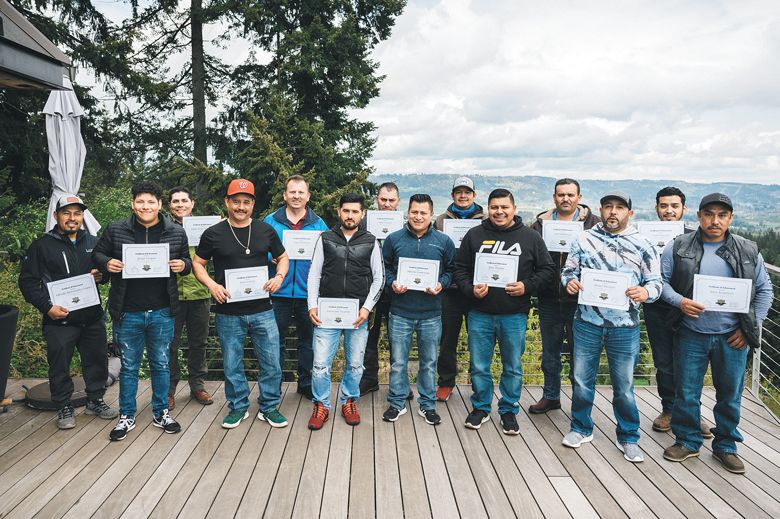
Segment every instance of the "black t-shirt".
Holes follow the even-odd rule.
[[[268,254],[275,258],[281,255],[285,250],[276,232],[270,225],[258,220],[253,220],[250,226],[240,228],[230,227],[226,219],[209,228],[202,234],[195,255],[205,260],[212,260],[214,265],[215,281],[224,286],[225,282],[225,270],[231,269],[264,266],[268,266],[269,262]],[[216,313],[232,315],[247,315],[266,311],[272,308],[270,298],[231,303],[217,304],[215,308]],[[245,253],[247,243],[249,243],[250,254]],[[251,227],[251,239],[248,237]]]

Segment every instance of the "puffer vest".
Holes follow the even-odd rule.
[[[339,227],[335,227],[321,234],[323,249],[323,262],[319,292],[319,297],[340,298],[358,298],[362,307],[368,294],[373,280],[371,265],[371,257],[376,240],[374,235],[363,229],[358,229],[348,241]]]

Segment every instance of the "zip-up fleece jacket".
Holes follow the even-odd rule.
[[[287,276],[283,280],[281,287],[274,293],[272,297],[300,298],[307,299],[308,275],[312,260],[291,260]],[[272,226],[277,233],[280,240],[283,240],[283,230],[291,230],[290,223],[286,217],[286,205],[281,207],[276,211],[266,216],[263,221]],[[324,231],[328,230],[326,223],[307,206],[303,225],[301,230],[307,230]],[[276,272],[276,266],[269,260],[269,277],[273,277]]]
[[[127,218],[110,223],[103,232],[92,253],[92,263],[103,272],[107,272],[107,262],[113,258],[122,260],[122,244],[136,244],[134,225],[136,216],[132,215]],[[192,269],[192,262],[190,256],[187,236],[183,228],[161,214],[159,218],[163,226],[159,243],[169,243],[169,259],[180,259],[184,261],[184,269],[178,276],[184,276],[190,273]],[[111,285],[108,302],[108,310],[111,317],[114,321],[120,320],[124,305],[127,284],[120,273],[111,274]],[[178,312],[179,306],[177,274],[172,272],[167,281],[167,291],[169,298],[171,315],[175,316]]]
[[[539,294],[540,301],[554,303],[577,303],[577,296],[569,294],[556,278],[551,285],[540,287]],[[580,212],[577,221],[583,222],[583,229],[587,230],[601,222],[601,218],[592,212],[588,205],[580,204],[579,207]],[[555,209],[551,209],[538,214],[535,220],[530,227],[541,235],[543,231],[543,221],[548,220],[552,221]],[[556,265],[559,274],[565,265],[568,253],[564,252],[550,251],[551,256]]]
[[[581,233],[573,243],[561,276],[561,282],[564,287],[572,280],[580,278],[581,269],[586,268],[617,272],[626,272],[632,274],[631,286],[643,286],[649,293],[647,301],[651,303],[657,300],[661,294],[662,284],[659,255],[651,242],[637,231],[635,226],[629,226],[623,233],[613,234],[603,230],[603,222]],[[603,327],[632,327],[639,326],[639,305],[630,300],[628,311],[583,305],[578,305],[575,318]]]
[[[43,324],[48,325],[68,325],[87,326],[104,317],[101,304],[69,312],[67,319],[53,320],[46,314],[52,307],[46,283],[89,273],[92,268],[91,255],[93,249],[98,241],[96,237],[83,230],[78,231],[75,244],[65,235],[59,233],[57,227],[35,240],[29,248],[22,264],[18,282],[21,291],[26,301],[36,307],[43,315]],[[103,284],[108,278],[108,272],[103,272]]]
[[[439,280],[444,290],[450,285],[454,266],[454,259],[456,251],[453,241],[445,234],[438,231],[431,225],[423,236],[419,237],[405,224],[404,228],[391,234],[385,239],[382,249],[385,268],[386,287],[392,291],[391,287],[397,276],[399,258],[403,257],[419,259],[426,259],[439,261]],[[429,319],[441,316],[441,306],[442,292],[435,296],[421,291],[409,290],[403,294],[392,293],[390,312],[401,317],[412,319]]]
[[[472,309],[489,314],[499,314],[528,313],[530,309],[530,297],[537,293],[540,287],[551,284],[557,275],[554,264],[543,240],[539,234],[524,226],[520,217],[515,216],[513,224],[504,229],[499,229],[488,219],[483,220],[481,224],[469,230],[464,237],[455,258],[454,280],[461,292],[469,299]],[[509,296],[503,288],[490,287],[486,296],[481,299],[473,297],[473,276],[476,253],[486,253],[519,256],[517,279],[525,284],[525,293],[521,296]]]

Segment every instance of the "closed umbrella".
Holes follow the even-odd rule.
[[[73,90],[71,82],[66,78],[62,82],[69,90],[52,91],[43,110],[46,117],[46,127],[49,152],[49,172],[52,180],[53,190],[50,200],[46,230],[52,229],[56,224],[53,214],[57,200],[64,194],[78,194],[85,160],[86,150],[80,130],[81,118],[84,112]],[[84,226],[91,234],[96,235],[101,226],[87,209],[84,216]]]

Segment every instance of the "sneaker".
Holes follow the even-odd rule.
[[[222,423],[222,427],[226,429],[231,429],[237,427],[240,423],[242,421],[249,418],[249,414],[248,410],[232,410],[224,417]]]
[[[616,440],[615,444],[618,449],[624,454],[624,458],[629,461],[633,463],[639,463],[644,461],[644,457],[642,451],[637,443],[621,443]]]
[[[173,394],[168,394],[167,398],[168,410],[172,410],[175,409],[175,398]]]
[[[652,424],[652,430],[660,432],[666,432],[671,430],[671,414],[666,412],[661,412],[654,420]]]
[[[535,404],[529,406],[529,412],[533,414],[542,414],[547,412],[551,410],[561,409],[560,400],[552,400],[543,398]]]
[[[745,474],[745,467],[743,463],[736,453],[733,453],[721,451],[713,451],[713,455],[724,467],[728,471],[737,474]]]
[[[663,453],[663,457],[667,460],[675,462],[681,462],[689,458],[695,457],[699,457],[699,452],[690,450],[682,445],[676,443],[671,446],[665,449]]]
[[[303,387],[302,386],[298,386],[296,392],[301,395],[308,400],[312,400],[313,396],[311,386],[307,386]]]
[[[437,425],[441,423],[441,417],[437,414],[435,409],[431,409],[423,410],[421,407],[418,411],[418,414],[424,418],[427,424],[432,425]]]
[[[118,416],[118,411],[110,406],[102,399],[91,400],[87,402],[85,410],[85,415],[95,415],[103,419],[112,419]]]
[[[176,422],[174,418],[170,416],[167,409],[162,412],[161,415],[153,417],[152,425],[159,428],[163,429],[164,432],[168,434],[175,434],[180,432],[181,428],[180,423]]]
[[[445,402],[449,399],[455,387],[443,386],[439,386],[436,392],[436,398],[438,401]]]
[[[76,424],[74,413],[74,409],[71,404],[67,404],[59,409],[58,413],[57,422],[57,427],[62,430],[75,428]]]
[[[342,415],[344,418],[346,423],[351,426],[357,426],[360,422],[360,416],[355,403],[355,399],[348,399],[342,406]]]
[[[361,382],[359,386],[360,395],[362,396],[372,392],[375,392],[379,390],[379,386],[378,383],[365,383]]]
[[[209,405],[213,404],[213,400],[211,396],[208,392],[203,389],[198,389],[200,390],[191,391],[191,398],[195,400],[202,405]]]
[[[277,428],[281,428],[287,426],[288,422],[286,418],[280,413],[278,409],[274,409],[266,413],[262,412],[263,411],[258,412],[257,419],[268,422],[271,427]]]
[[[324,422],[327,421],[329,413],[328,409],[320,402],[315,402],[313,412],[308,422],[308,428],[311,430],[319,430],[324,426]]]
[[[390,406],[384,413],[382,419],[387,422],[395,422],[402,415],[406,414],[407,410],[406,405],[402,409],[398,409],[392,406]]]
[[[488,413],[477,409],[473,409],[469,414],[466,419],[465,423],[465,427],[476,430],[480,428],[482,424],[488,421],[489,417]]]
[[[562,440],[562,445],[572,448],[576,448],[580,447],[582,443],[592,442],[593,438],[592,434],[586,436],[578,432],[574,431],[570,431]]]
[[[509,412],[500,414],[501,421],[503,433],[509,435],[519,435],[519,425],[516,418],[516,414]]]
[[[128,432],[135,428],[135,417],[129,417],[126,415],[121,415],[117,424],[110,433],[109,437],[111,441],[121,441],[126,437]]]
[[[711,431],[711,429],[708,423],[702,418],[700,421],[701,433],[703,438],[706,439],[710,439],[714,437],[714,435]]]

